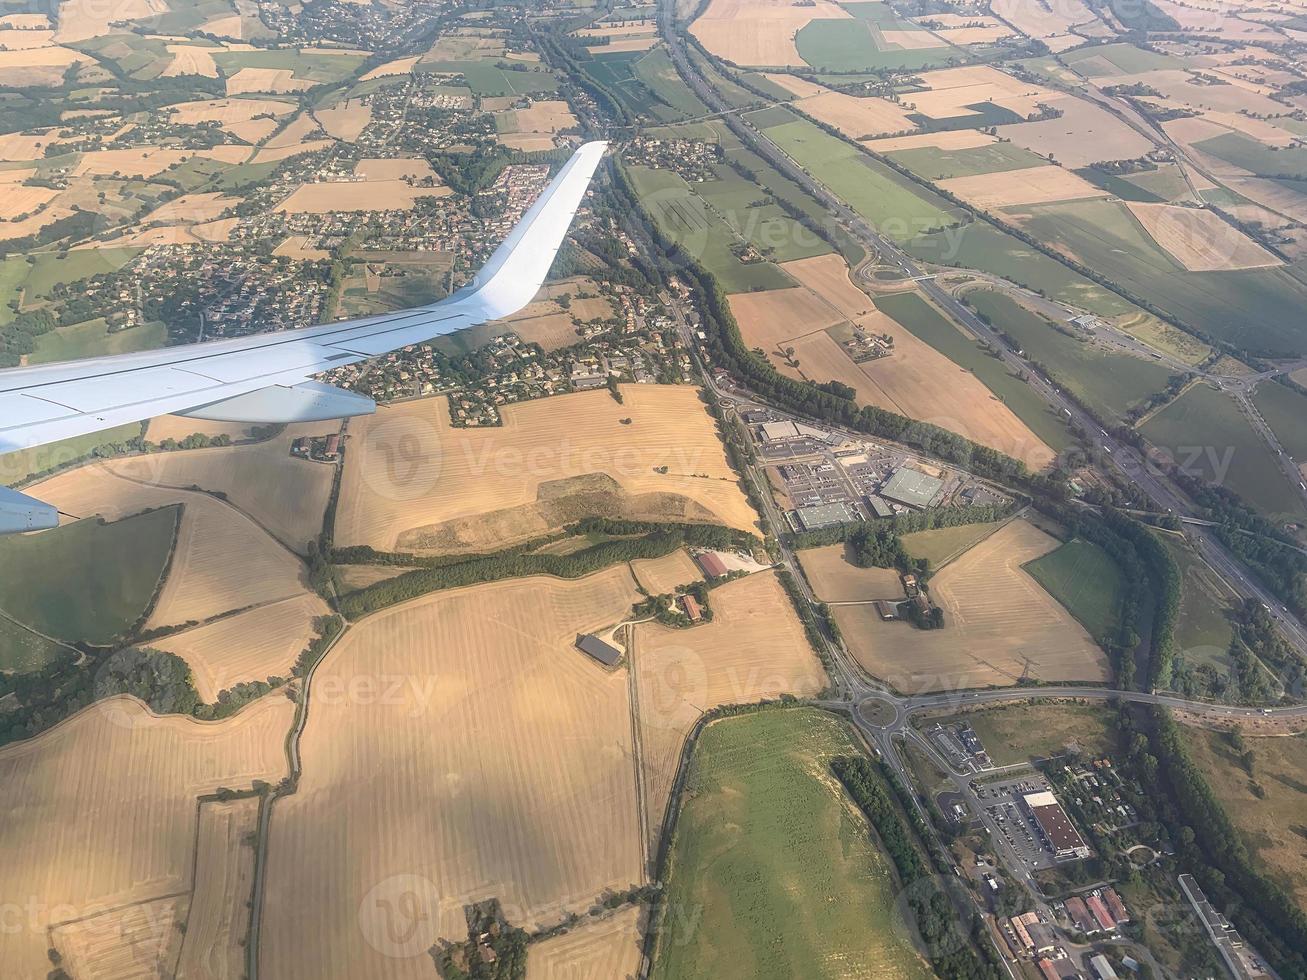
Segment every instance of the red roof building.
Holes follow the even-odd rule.
[[[1103,888],[1102,897],[1107,907],[1118,925],[1131,922],[1131,917],[1119,895],[1111,887]]]
[[[681,597],[681,603],[688,618],[693,622],[699,622],[702,618],[702,613],[699,605],[693,596],[688,594]]]
[[[1078,897],[1070,897],[1065,904],[1067,912],[1077,929],[1086,934],[1092,933],[1098,930],[1097,924],[1088,909],[1084,901]]]
[[[726,575],[728,570],[721,558],[714,552],[703,552],[697,556],[697,561],[704,573],[710,578],[714,578]]]
[[[1061,976],[1055,967],[1052,961],[1046,958],[1043,958],[1038,961],[1038,966],[1046,980],[1061,980]]]
[[[1110,931],[1114,929],[1116,924],[1103,901],[1099,897],[1091,895],[1086,901],[1086,905],[1096,921],[1103,931]]]

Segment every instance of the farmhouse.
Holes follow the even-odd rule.
[[[899,467],[880,491],[880,496],[893,502],[917,509],[925,509],[933,504],[944,485],[943,481],[907,467]]]
[[[1090,850],[1051,791],[1025,794],[1023,801],[1035,819],[1046,842],[1057,858],[1088,858]]]
[[[583,652],[605,666],[612,667],[618,664],[622,655],[620,650],[598,637],[591,634],[584,634],[577,637],[576,646]]]
[[[693,622],[699,622],[702,618],[702,611],[694,596],[688,594],[681,597],[681,603],[684,609],[686,616]]]

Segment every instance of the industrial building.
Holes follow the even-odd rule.
[[[1023,801],[1035,820],[1048,847],[1057,859],[1086,858],[1090,856],[1090,850],[1052,792],[1045,791],[1023,795]]]
[[[1107,959],[1103,954],[1098,954],[1090,957],[1090,965],[1097,980],[1118,980],[1118,975]]]
[[[620,661],[623,654],[620,650],[598,637],[591,634],[579,635],[575,644],[580,650],[607,667],[615,667]]]
[[[764,423],[760,427],[760,434],[763,441],[768,443],[777,442],[798,438],[800,433],[795,423],[791,421],[776,421]]]
[[[701,552],[694,557],[707,578],[715,578],[726,575],[728,571],[727,567],[719,555],[714,552]]]
[[[892,502],[916,509],[925,509],[937,502],[937,498],[944,486],[944,481],[905,466],[897,469],[879,492],[880,496]]]
[[[840,502],[797,508],[794,514],[800,530],[810,531],[817,530],[843,523],[859,520],[860,516],[847,502]]]

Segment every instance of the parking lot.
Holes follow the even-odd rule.
[[[1043,841],[1034,818],[1022,802],[1022,796],[1050,789],[1048,782],[1039,773],[1024,773],[1011,779],[974,786],[975,792],[985,812],[1026,870],[1036,870],[1055,866],[1058,862]]]

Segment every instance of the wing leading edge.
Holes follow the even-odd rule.
[[[582,144],[470,284],[436,304],[382,316],[218,342],[174,347],[157,351],[37,367],[0,370],[0,455],[167,414],[245,421],[287,421],[282,417],[260,417],[260,413],[301,412],[292,418],[333,418],[372,410],[357,396],[333,399],[325,387],[308,382],[313,375],[513,314],[528,304],[541,287],[607,148],[604,142]],[[0,534],[6,530],[5,510],[15,502],[0,499]]]

